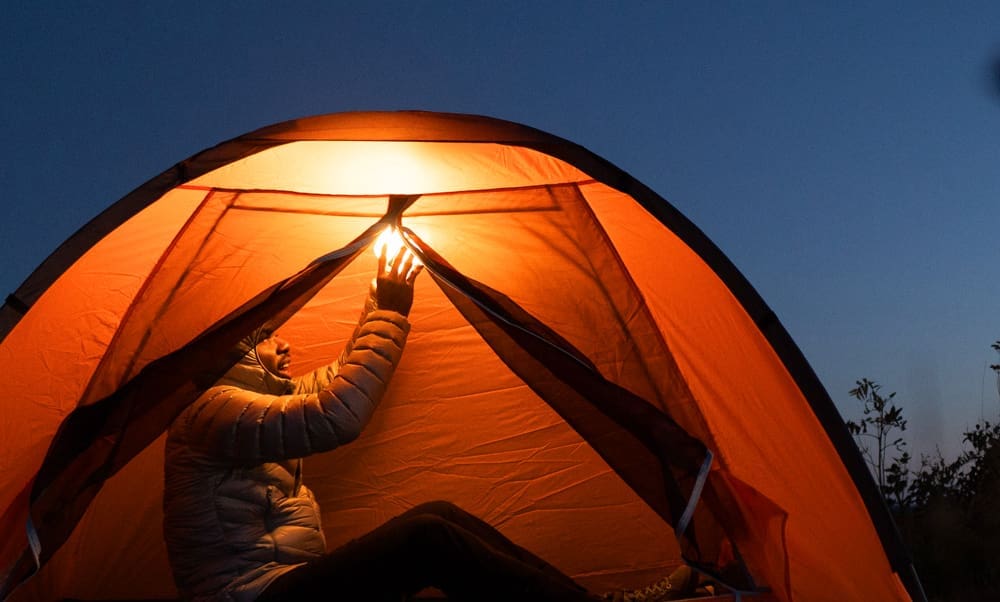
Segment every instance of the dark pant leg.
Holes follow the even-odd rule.
[[[428,586],[438,587],[453,600],[488,600],[561,601],[574,602],[594,599],[575,583],[552,567],[511,542],[490,526],[450,504],[433,503],[417,507],[391,520],[369,533],[316,560],[279,577],[264,593],[260,600],[317,600],[324,599],[363,600],[398,600],[401,595],[414,593]]]
[[[400,516],[427,514],[438,516],[449,522],[459,526],[473,534],[491,547],[529,566],[533,567],[546,574],[553,579],[562,582],[568,588],[582,589],[578,584],[556,568],[531,552],[513,542],[491,525],[478,517],[449,502],[443,501],[433,501],[416,506]]]

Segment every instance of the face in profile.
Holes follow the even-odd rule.
[[[291,351],[289,343],[276,333],[270,333],[267,337],[258,343],[255,348],[256,353],[259,363],[269,372],[277,376],[284,378],[291,378],[290,370],[291,362]]]

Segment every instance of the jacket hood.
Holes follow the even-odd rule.
[[[291,380],[277,375],[267,370],[261,363],[256,353],[256,345],[261,341],[267,338],[269,331],[268,327],[260,327],[239,342],[233,350],[234,355],[239,354],[240,358],[223,376],[216,384],[221,385],[230,385],[257,392],[275,395],[289,394],[295,389]]]

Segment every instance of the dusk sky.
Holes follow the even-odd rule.
[[[412,109],[481,114],[530,125],[580,144],[633,175],[679,208],[727,254],[779,316],[847,418],[860,412],[847,392],[861,376],[876,379],[906,407],[912,451],[956,453],[961,432],[983,418],[996,422],[1000,405],[990,364],[999,361],[990,344],[1000,338],[1000,81],[1000,2],[701,1],[673,2],[243,2],[5,2],[0,9],[0,141],[0,185],[2,196],[0,287],[5,297],[69,235],[125,194],[172,165],[208,147],[263,126],[298,117],[343,111]]]

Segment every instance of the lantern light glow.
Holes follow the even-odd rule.
[[[396,256],[405,249],[405,244],[401,234],[394,226],[387,226],[379,235],[375,241],[372,248],[376,257],[380,257],[384,254],[387,268],[392,264]],[[422,262],[414,254],[413,259],[413,267],[422,266]]]

